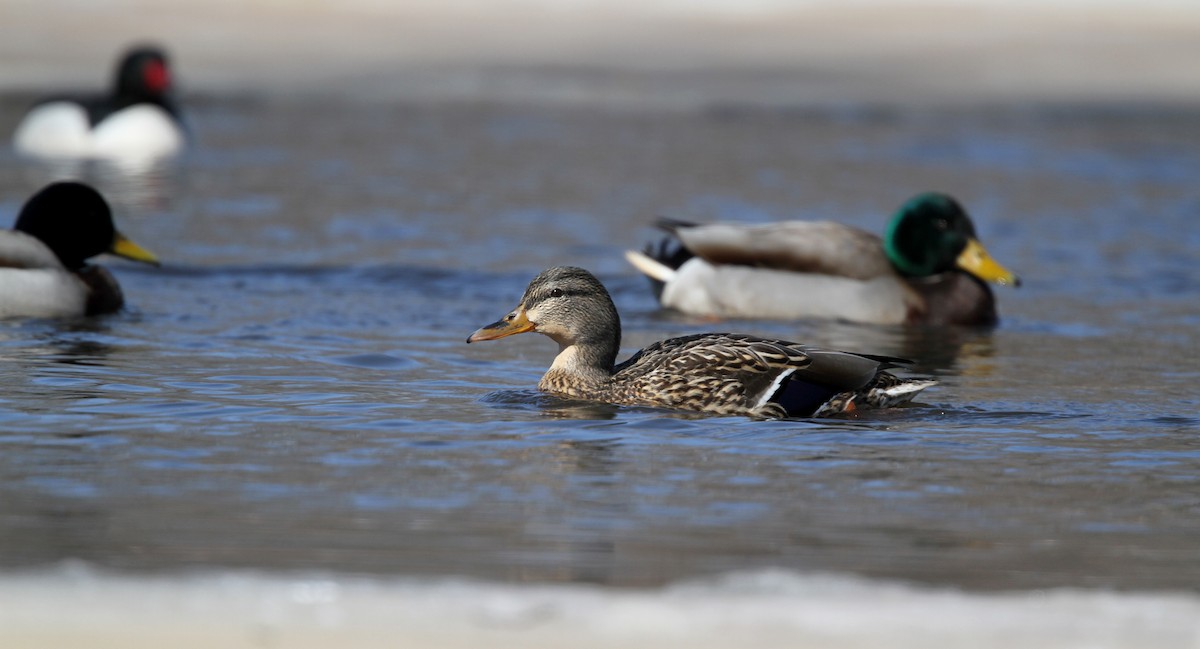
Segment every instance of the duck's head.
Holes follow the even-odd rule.
[[[152,100],[164,98],[171,89],[172,81],[167,56],[161,49],[151,46],[140,46],[128,50],[119,62],[116,75],[116,91],[119,96],[142,100]]]
[[[619,315],[607,290],[590,272],[578,267],[553,267],[542,272],[530,282],[518,306],[503,318],[476,331],[467,339],[468,343],[497,339],[530,331],[544,334],[556,341],[562,349],[575,345],[602,348],[612,356],[608,360],[610,368],[615,359],[621,336]]]
[[[977,239],[973,223],[967,213],[955,199],[945,194],[930,192],[915,196],[902,205],[887,228],[884,238],[885,251],[891,263],[901,274],[911,277],[926,277],[957,269],[964,271],[984,281],[1019,286],[1019,278],[995,261]]]
[[[157,257],[121,234],[114,226],[110,209],[104,198],[93,187],[77,182],[56,182],[47,186],[32,196],[22,208],[13,229],[30,235],[42,241],[58,258],[67,269],[76,270],[85,266],[87,259],[106,252],[133,260],[158,265]]]

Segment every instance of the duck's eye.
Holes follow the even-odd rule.
[[[949,223],[947,219],[943,218],[938,220],[936,225],[939,230],[945,230],[949,229]]]
[[[563,290],[559,288],[553,288],[550,292],[550,297],[556,298],[564,296]]]

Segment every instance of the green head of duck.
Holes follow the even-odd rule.
[[[977,239],[973,223],[963,207],[953,198],[944,194],[931,192],[915,196],[901,206],[889,224],[884,236],[884,246],[887,257],[900,274],[911,277],[927,277],[956,270],[962,270],[984,281],[1016,286],[1020,284],[1018,277],[995,261]]]

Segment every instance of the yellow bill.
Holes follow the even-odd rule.
[[[465,342],[469,343],[497,339],[534,330],[534,324],[529,321],[523,306],[518,308],[497,322],[490,324],[475,331]]]
[[[956,265],[963,270],[984,281],[994,282],[1003,285],[1020,286],[1020,281],[1018,277],[995,261],[981,244],[974,238],[970,238],[965,248],[956,260]]]
[[[107,252],[124,258],[159,266],[160,262],[156,255],[138,245],[118,232],[115,235],[111,246]]]

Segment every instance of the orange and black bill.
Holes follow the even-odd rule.
[[[500,320],[476,330],[465,342],[469,343],[497,339],[534,330],[534,325],[528,319],[523,306],[518,308]]]

